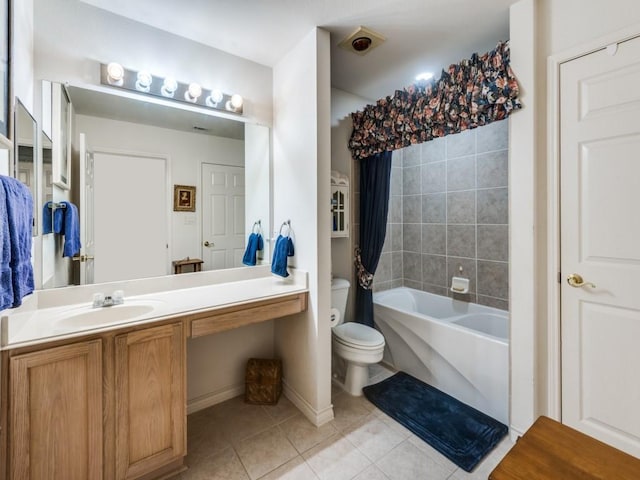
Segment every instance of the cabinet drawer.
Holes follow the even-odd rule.
[[[255,302],[249,305],[240,305],[223,308],[208,314],[201,318],[195,318],[191,321],[190,336],[196,337],[224,331],[238,327],[286,316],[307,310],[307,293],[300,293],[278,298]]]

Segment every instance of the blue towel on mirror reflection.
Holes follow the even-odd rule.
[[[271,272],[275,274],[286,278],[290,275],[287,270],[287,258],[294,255],[294,247],[293,242],[289,236],[285,237],[279,234],[274,247],[271,268]]]
[[[247,242],[247,246],[243,258],[243,264],[250,266],[255,266],[256,264],[257,251],[263,249],[263,239],[261,234],[257,233],[251,233],[249,237]]]
[[[53,232],[53,202],[49,201],[44,204],[42,211],[42,234],[48,234]]]
[[[79,216],[77,207],[73,203],[64,201],[60,203],[67,208],[60,209],[56,209],[56,212],[61,209],[63,217],[62,228],[61,230],[64,234],[64,238],[63,257],[72,257],[79,253],[81,248],[80,235]],[[54,212],[54,233],[56,230],[56,215]]]
[[[4,188],[0,186],[0,311],[13,306],[13,296],[12,273],[10,264],[11,256],[9,228],[8,216],[7,215],[6,196]]]
[[[2,303],[3,308],[10,307],[17,307],[21,305],[23,297],[33,292],[34,284],[33,270],[31,259],[33,220],[33,200],[29,188],[15,178],[0,175],[0,182],[4,196],[5,214],[0,227],[2,231],[2,269],[5,270],[2,275],[2,290],[8,289],[9,277],[12,292],[10,305],[5,305],[6,299]],[[6,272],[6,263],[7,255],[5,250],[7,243],[4,237],[8,236],[9,268],[9,276]]]

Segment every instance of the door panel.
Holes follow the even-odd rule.
[[[640,174],[640,92],[640,39],[620,43],[617,53],[613,56],[602,50],[562,64],[560,68],[560,135],[561,269],[562,421],[571,426],[633,455],[640,456],[640,384],[637,373],[640,357],[637,341],[640,335],[640,217],[637,213],[637,196]],[[584,285],[569,285],[567,275],[575,273],[583,277]]]
[[[203,163],[202,168],[203,214],[203,229],[202,250],[205,270],[229,268],[242,266],[245,242],[245,186],[244,167],[239,167]]]
[[[95,177],[94,199],[95,245],[94,275],[96,283],[161,276],[169,273],[168,243],[170,223],[168,219],[168,195],[166,183],[167,167],[167,159],[160,157],[94,152]]]
[[[94,199],[94,160],[93,153],[87,144],[86,135],[81,132],[79,145],[80,187],[80,204],[79,206],[81,219],[80,226],[81,245],[82,247],[80,258],[80,285],[94,284],[95,227],[94,220],[95,216]]]
[[[72,480],[101,479],[103,475],[102,346],[101,340],[94,340],[16,356],[10,359],[10,430],[11,434],[10,451],[10,478],[16,480]]]
[[[180,458],[185,454],[185,422],[186,408],[184,384],[185,362],[184,342],[181,323],[156,327],[116,336],[115,354],[116,410],[116,479],[121,480],[137,478]]]

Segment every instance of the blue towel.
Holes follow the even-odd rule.
[[[11,307],[17,307],[21,305],[23,297],[33,292],[34,286],[33,268],[31,261],[32,234],[33,224],[33,200],[30,191],[27,186],[14,178],[0,175],[0,182],[4,190],[7,226],[6,232],[9,238],[11,284],[13,291]],[[4,289],[4,282],[1,287]],[[5,255],[3,251],[3,260]]]
[[[13,306],[13,296],[12,273],[10,264],[11,256],[10,244],[9,227],[6,202],[6,196],[4,188],[0,185],[0,311]]]
[[[53,223],[54,213],[53,202],[49,201],[44,204],[42,211],[42,222],[43,234],[48,234],[53,232]]]
[[[290,237],[279,235],[275,243],[271,267],[271,272],[275,274],[286,278],[290,275],[287,270],[287,257],[294,255],[294,248],[293,243]]]
[[[63,257],[72,257],[79,253],[81,248],[79,220],[78,209],[73,203],[64,201],[60,203],[64,205],[67,208],[55,210],[62,210],[64,217],[62,230],[65,237],[63,251]],[[54,233],[56,230],[56,214],[54,214]]]
[[[243,259],[243,264],[250,266],[256,265],[256,255],[257,251],[263,249],[263,242],[262,235],[258,233],[251,233],[249,237]]]
[[[65,222],[66,208],[55,207],[53,213],[53,233],[64,234]],[[69,202],[61,202],[61,204],[66,204]]]

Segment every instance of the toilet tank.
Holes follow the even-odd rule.
[[[331,284],[331,304],[332,308],[336,308],[340,313],[341,319],[344,321],[347,302],[348,295],[350,284],[348,280],[341,278],[333,278]]]

